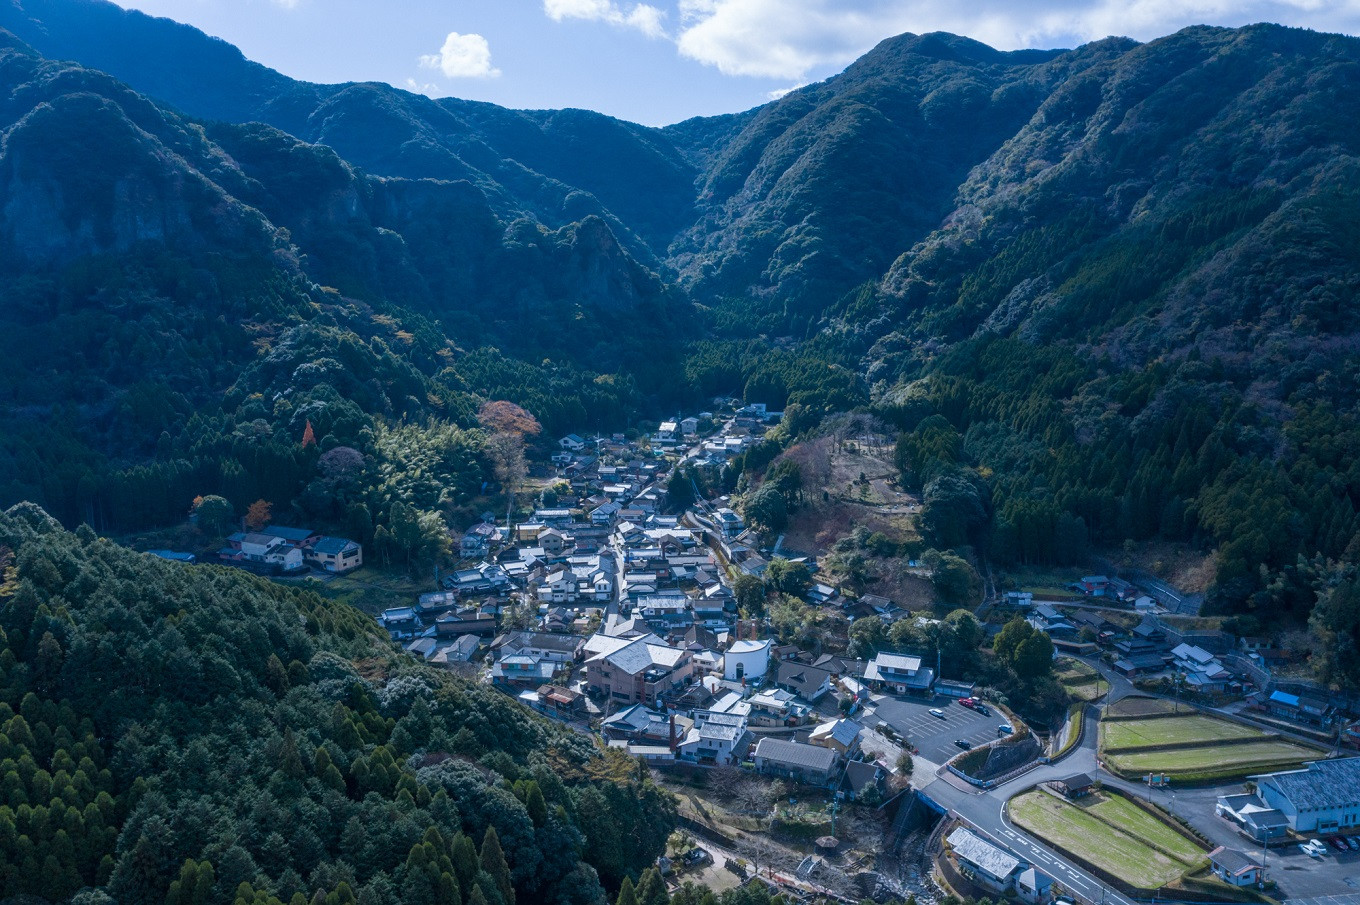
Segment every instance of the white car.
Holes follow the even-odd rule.
[[[929,712],[932,716],[942,719],[947,719],[946,714],[942,710],[938,709],[930,709]]]
[[[1321,859],[1326,853],[1326,846],[1319,840],[1314,839],[1308,842],[1299,844],[1300,850],[1311,857],[1317,859]]]

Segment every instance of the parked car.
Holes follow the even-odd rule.
[[[942,710],[933,708],[929,710],[929,714],[940,719],[945,719],[947,718],[945,714]]]
[[[1347,844],[1352,851],[1360,851],[1360,838],[1353,836],[1345,837]]]
[[[1325,855],[1326,849],[1322,842],[1315,839],[1308,842],[1299,844],[1300,850],[1311,857],[1319,859]]]
[[[688,851],[683,855],[682,860],[685,866],[690,867],[707,863],[712,860],[710,853],[704,849],[696,847]]]
[[[1004,723],[998,726],[997,731],[999,737],[1007,735],[1014,734],[1015,730],[1013,726],[1007,723]]]
[[[959,700],[960,705],[966,708],[972,709],[976,707],[976,702],[971,698],[966,697]]]
[[[968,741],[960,739],[954,742],[955,746],[965,750],[971,749],[972,745]]]
[[[1334,836],[1329,840],[1333,847],[1342,852],[1348,851],[1348,847],[1344,839],[1339,836]]]
[[[984,704],[978,703],[974,705],[974,710],[978,713],[984,716],[991,716],[990,709]]]

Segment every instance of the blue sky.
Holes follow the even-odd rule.
[[[1350,34],[1360,33],[1360,0],[751,0],[260,0],[117,0],[123,6],[188,23],[239,46],[247,56],[296,78],[321,82],[376,80],[437,96],[451,95],[521,108],[583,107],[651,125],[751,108],[794,87],[831,76],[883,38],[904,32],[951,31],[1003,48],[1066,47],[1113,34],[1148,40],[1196,23],[1235,25],[1266,21]]]

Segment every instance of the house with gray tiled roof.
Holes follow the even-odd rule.
[[[839,777],[836,768],[840,759],[835,750],[766,736],[760,739],[752,755],[757,771],[770,775],[783,777],[807,784],[828,787]]]
[[[617,703],[644,703],[653,707],[660,696],[691,681],[693,671],[691,651],[667,646],[654,636],[644,636],[616,645],[610,644],[587,660],[585,666],[586,684],[590,692],[608,698]]]

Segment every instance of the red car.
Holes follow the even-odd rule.
[[[971,709],[976,707],[976,701],[970,697],[966,698],[959,699],[959,704],[965,707]]]
[[[1329,840],[1333,847],[1340,851],[1348,851],[1349,849],[1343,838],[1336,836],[1338,837],[1333,837]]]

